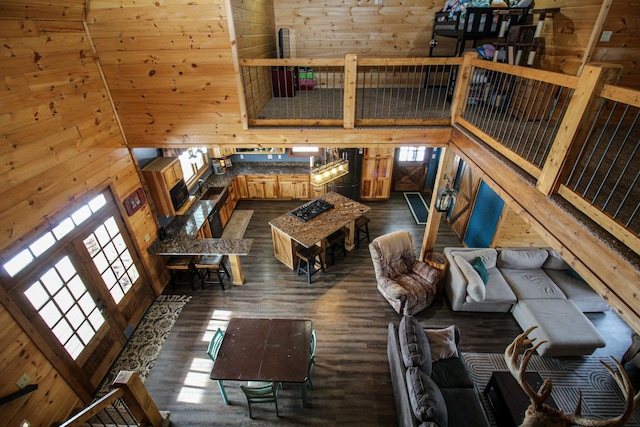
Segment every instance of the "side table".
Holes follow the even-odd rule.
[[[425,257],[424,262],[440,271],[442,277],[437,286],[437,292],[440,293],[443,291],[444,282],[445,278],[449,265],[449,263],[444,254],[440,253],[432,252],[434,253],[428,253]]]

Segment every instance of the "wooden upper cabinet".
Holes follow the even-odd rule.
[[[278,197],[281,199],[309,199],[310,195],[310,190],[309,175],[296,175],[278,175]]]
[[[363,159],[378,158],[393,158],[394,156],[395,148],[391,147],[386,147],[382,148],[364,148]]]
[[[234,154],[235,154],[235,148],[219,147],[215,147],[217,148],[211,148],[209,153],[210,157],[215,158],[222,158],[230,156]]]
[[[178,213],[174,209],[170,194],[170,191],[183,177],[181,166],[178,158],[168,157],[161,157],[156,159],[141,170],[148,187],[158,215],[171,216],[183,213],[190,204],[186,202]]]

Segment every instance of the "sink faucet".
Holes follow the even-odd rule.
[[[202,196],[203,192],[203,187],[205,184],[204,180],[203,179],[199,179],[198,182],[198,187],[199,195]]]

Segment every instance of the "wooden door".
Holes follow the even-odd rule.
[[[426,161],[418,162],[402,162],[396,161],[395,168],[394,191],[412,191],[419,192],[423,190],[427,171],[427,165]]]
[[[458,166],[458,171],[456,179],[456,186],[457,190],[455,203],[450,213],[449,220],[454,231],[460,240],[464,238],[468,224],[472,206],[481,179],[473,173],[473,169],[461,160]]]
[[[22,321],[22,327],[41,348],[69,384],[82,396],[91,396],[126,342],[125,330],[135,328],[153,299],[153,291],[114,201],[106,192],[82,205],[74,213],[60,219],[52,229],[47,229],[19,253],[29,253],[16,270],[12,266],[13,257],[3,264],[2,276],[4,284],[16,310],[14,317]]]

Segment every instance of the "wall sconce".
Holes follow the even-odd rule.
[[[435,206],[436,211],[441,212],[448,212],[455,202],[455,197],[456,191],[450,188],[449,184],[447,183],[444,189],[438,190],[436,199]]]

